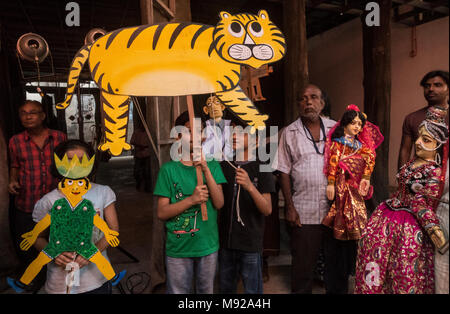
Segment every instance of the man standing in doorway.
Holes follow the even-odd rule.
[[[14,236],[13,240],[16,247],[21,264],[18,271],[22,273],[25,268],[37,256],[37,251],[31,249],[28,251],[21,251],[19,245],[22,240],[21,235],[33,228],[35,224],[32,218],[32,213],[35,203],[44,195],[57,187],[58,180],[51,175],[50,168],[53,157],[53,149],[60,143],[67,140],[67,136],[63,133],[59,131],[48,129],[44,123],[46,117],[41,102],[28,100],[19,107],[19,117],[25,131],[14,136],[9,140],[10,168],[10,175],[8,191],[15,196],[15,208],[11,215],[11,228]]]
[[[401,145],[398,160],[398,170],[410,159],[413,146],[418,137],[418,127],[424,119],[425,121],[427,109],[431,106],[439,107],[447,111],[446,122],[449,123],[448,109],[449,105],[448,103],[449,91],[449,72],[437,70],[438,71],[432,71],[426,74],[421,80],[420,84],[423,88],[425,98],[428,103],[426,107],[411,113],[406,116],[403,123]]]
[[[331,241],[335,240],[325,226],[321,224],[329,209],[329,204],[326,195],[327,178],[323,172],[324,162],[324,148],[327,134],[336,122],[330,119],[320,116],[325,104],[322,91],[316,85],[308,85],[299,96],[297,100],[300,106],[300,117],[290,125],[286,127],[281,136],[278,152],[278,164],[277,168],[280,172],[280,184],[285,199],[286,219],[291,228],[292,280],[292,293],[312,293],[312,289],[314,277],[314,272],[321,246],[324,245],[325,264],[325,284],[327,293],[346,293],[348,276],[342,280],[344,288],[339,289],[337,279],[330,276],[335,273],[329,269],[330,264],[327,259]]]
[[[152,191],[151,164],[151,144],[142,122],[139,122],[139,124],[132,135],[130,142],[134,147],[134,175],[136,182],[136,187],[137,191],[142,190],[149,193],[153,192]]]

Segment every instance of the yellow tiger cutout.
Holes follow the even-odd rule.
[[[118,155],[131,148],[126,139],[130,96],[170,96],[215,93],[224,104],[242,120],[254,128],[264,128],[268,116],[260,113],[238,85],[240,78],[240,65],[248,65],[256,68],[279,60],[285,55],[286,47],[284,36],[277,26],[269,20],[268,14],[264,9],[257,14],[239,14],[233,15],[227,12],[220,12],[220,21],[215,27],[196,23],[168,23],[124,28],[113,31],[82,47],[75,56],[70,69],[65,101],[55,106],[59,109],[64,109],[70,104],[82,68],[88,60],[92,78],[101,90],[101,100],[103,112],[103,125],[105,133],[105,141],[98,148],[103,151],[109,150],[112,155]]]

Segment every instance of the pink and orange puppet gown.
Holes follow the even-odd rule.
[[[444,192],[446,170],[448,166],[448,135],[436,132],[437,135],[430,135],[436,139],[447,140],[443,143],[442,164],[431,160],[420,166],[415,166],[416,157],[401,167],[397,175],[398,190],[388,199],[380,204],[371,215],[358,246],[358,252],[355,276],[355,294],[435,294],[435,249],[442,255],[448,248],[448,237],[439,225],[446,222],[440,222],[436,213],[436,209]],[[437,122],[444,120],[445,114],[441,112],[441,118],[427,114],[427,119],[423,123]],[[447,206],[448,212],[448,204],[440,203]],[[441,126],[446,124],[441,122]]]
[[[381,144],[384,139],[378,127],[366,120],[365,125],[353,141],[348,140],[345,136],[338,138],[331,139],[332,134],[339,125],[340,121],[331,129],[328,135],[325,150],[325,158],[324,171],[329,183],[335,183],[335,199],[327,215],[321,223],[333,229],[334,238],[341,240],[359,240],[367,222],[367,217],[366,208],[364,200],[372,198],[373,188],[371,185],[366,196],[362,196],[359,192],[360,180],[365,179],[369,180],[375,165],[375,149]],[[359,111],[358,107],[354,105],[349,105],[346,110],[352,110]]]

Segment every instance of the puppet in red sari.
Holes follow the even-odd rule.
[[[328,134],[325,150],[325,160],[324,171],[328,179],[327,196],[330,201],[334,200],[329,212],[322,222],[326,226],[332,228],[334,237],[339,240],[357,240],[361,238],[361,234],[367,223],[367,214],[364,200],[372,196],[373,188],[370,184],[370,177],[374,168],[376,155],[375,150],[383,141],[383,137],[377,126],[367,121],[366,115],[360,111],[356,105],[349,105],[342,118]]]

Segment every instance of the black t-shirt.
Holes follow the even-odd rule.
[[[236,202],[239,185],[235,183],[236,170],[224,160],[221,164],[224,175],[228,183],[222,185],[224,194],[225,203],[223,208],[219,210],[219,216],[218,220],[219,228],[219,239],[221,248],[235,249],[250,252],[258,252],[262,253],[265,223],[265,217],[258,209],[255,203],[249,193],[241,186],[239,198],[240,212],[240,217],[244,225],[239,222],[237,217]],[[246,163],[237,163],[233,162],[234,166],[240,165],[248,174],[250,179],[261,194],[275,192],[275,181],[272,172],[260,172],[259,167],[261,163],[258,161],[251,161]]]

